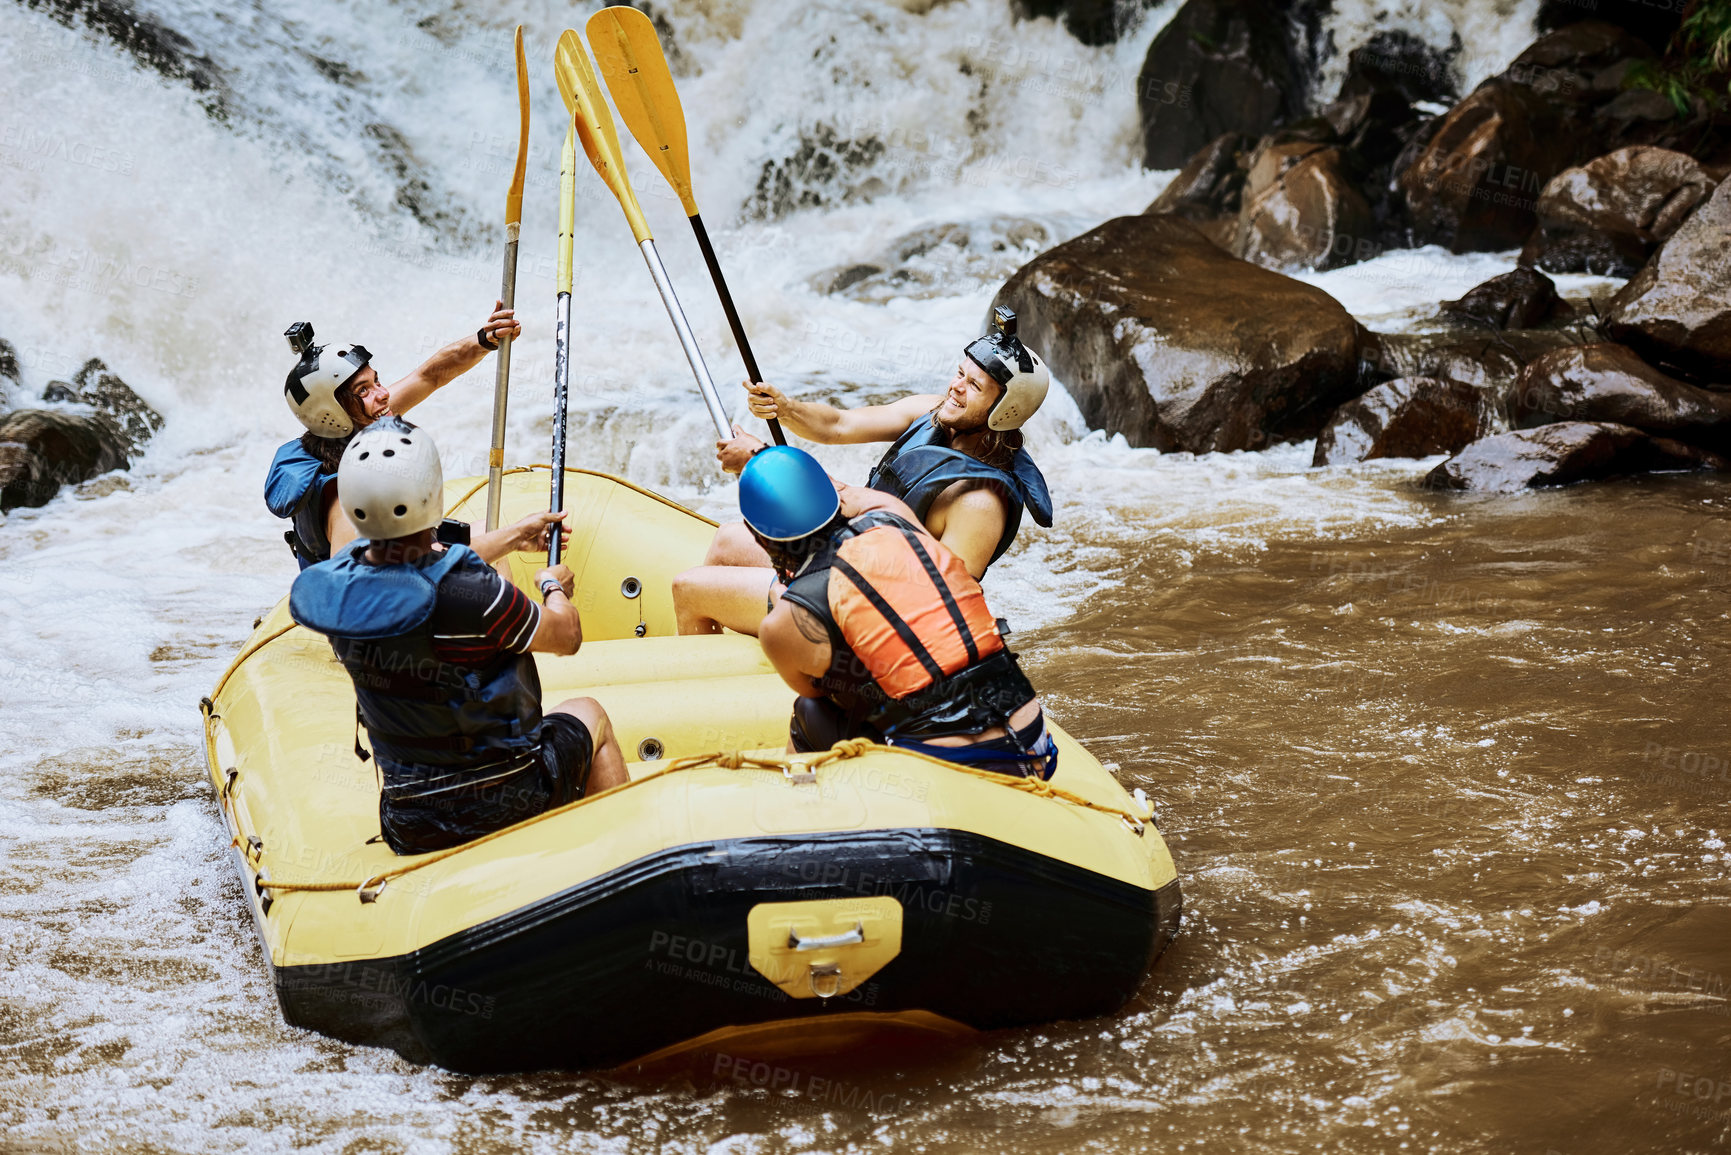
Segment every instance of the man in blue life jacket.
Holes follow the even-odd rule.
[[[349,342],[315,345],[311,323],[298,322],[285,333],[299,359],[285,381],[284,398],[307,432],[278,448],[267,475],[264,498],[271,513],[292,523],[285,536],[302,569],[325,559],[357,534],[336,503],[337,465],[351,436],[387,414],[401,415],[477,364],[506,337],[515,338],[522,332],[513,311],[499,305],[476,334],[443,347],[407,376],[386,388],[371,363],[372,355],[364,346]],[[470,545],[488,562],[496,561],[509,552],[536,548],[557,516],[543,512],[488,534],[476,535]]]
[[[762,419],[777,418],[788,432],[822,444],[893,442],[867,480],[867,487],[889,494],[909,506],[922,526],[960,558],[976,580],[1009,548],[1019,530],[1024,507],[1043,528],[1052,525],[1052,502],[1043,477],[1024,447],[1021,428],[1043,402],[1051,382],[1045,363],[1018,340],[1013,310],[997,307],[990,332],[968,344],[945,393],[914,395],[893,403],[845,410],[822,402],[791,400],[771,384],[746,382],[751,412]],[[703,565],[676,575],[673,588],[679,633],[711,633],[726,628],[751,634],[780,594],[765,552],[741,522],[719,527]],[[718,443],[718,457],[726,471],[737,472],[766,444],[735,426],[733,439]]]
[[[825,750],[844,738],[864,737],[974,768],[1015,775],[1051,778],[1058,756],[1034,690],[1007,647],[977,582],[957,556],[919,526],[910,507],[884,492],[835,485],[811,455],[792,447],[772,447],[753,457],[742,473],[738,496],[745,523],[787,584],[775,609],[761,622],[760,641],[765,655],[798,696],[790,728],[791,751]]]
[[[605,711],[592,698],[571,698],[543,714],[537,669],[531,651],[573,655],[582,643],[571,572],[561,564],[538,573],[542,606],[505,580],[469,547],[434,540],[442,514],[443,477],[431,436],[388,414],[352,437],[339,465],[337,487],[342,509],[368,536],[341,546],[332,558],[302,571],[291,589],[290,610],[295,622],[326,635],[356,686],[358,723],[365,726],[381,776],[380,821],[384,841],[399,855],[448,848],[626,781],[625,762]]]

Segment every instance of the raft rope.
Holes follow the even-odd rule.
[[[1098,803],[1035,778],[1020,778],[950,762],[904,749],[879,745],[865,739],[848,739],[819,754],[765,757],[738,752],[719,752],[676,759],[668,765],[599,794],[583,798],[448,849],[421,856],[359,882],[293,882],[257,878],[256,888],[280,893],[353,891],[371,903],[390,881],[483,844],[674,773],[708,767],[730,770],[762,770],[813,776],[818,767],[876,752],[891,752],[1015,790],[1116,817],[1140,837],[1147,819],[1124,809]],[[263,852],[237,835],[230,841],[257,871],[262,864]]]

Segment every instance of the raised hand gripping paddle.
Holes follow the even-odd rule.
[[[565,30],[556,45],[555,74],[562,97],[574,117],[576,133],[592,165],[618,201],[637,240],[694,375],[719,438],[724,440],[733,437],[730,421],[656,249],[653,238],[627,176],[620,154],[613,117],[603,98],[588,57],[575,31]]]
[[[506,198],[506,241],[500,299],[504,308],[514,308],[514,294],[530,122],[529,93],[522,24],[515,31],[516,72],[520,112],[520,135],[513,178]],[[489,458],[489,475],[486,514],[486,530],[498,528],[512,338],[502,337],[497,355],[496,380]]]
[[[619,6],[601,9],[585,25],[596,62],[627,128],[679,196],[707,265],[750,379],[755,383],[763,379],[703,222],[692,190],[685,120],[682,106],[654,26],[646,14],[635,8]],[[767,422],[776,444],[787,444],[778,419]]]

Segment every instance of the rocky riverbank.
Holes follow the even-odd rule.
[[[1725,469],[1731,393],[1731,128],[1723,102],[1697,98],[1683,107],[1642,83],[1677,27],[1641,4],[1606,4],[1591,13],[1548,4],[1545,31],[1503,71],[1457,97],[1449,56],[1401,33],[1381,33],[1350,54],[1345,79],[1329,101],[1307,100],[1317,49],[1302,12],[1270,0],[1190,0],[1152,42],[1140,76],[1145,164],[1181,170],[1154,203],[1041,253],[1007,279],[994,301],[1017,309],[1025,334],[1069,387],[1090,425],[1163,450],[1236,451],[1317,436],[1318,467],[1386,456],[1456,455],[1429,475],[1428,484],[1455,489],[1509,489],[1660,469]],[[1518,251],[1517,268],[1437,308],[1436,332],[1420,337],[1369,332],[1325,293],[1286,274],[1331,269],[1429,243],[1460,251]],[[1604,309],[1561,300],[1548,273],[1585,272],[1630,278]]]

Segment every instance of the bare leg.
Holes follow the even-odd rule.
[[[743,522],[728,522],[718,527],[704,560],[705,566],[729,566],[770,567],[772,563],[768,555],[757,542]]]
[[[726,628],[755,637],[781,588],[772,569],[722,565],[707,565],[686,570],[674,577],[672,587],[679,635],[718,633]]]
[[[623,755],[606,713],[599,703],[590,698],[573,698],[560,703],[552,712],[573,715],[585,724],[592,738],[593,754],[585,791],[586,797],[623,784],[628,780]]]

